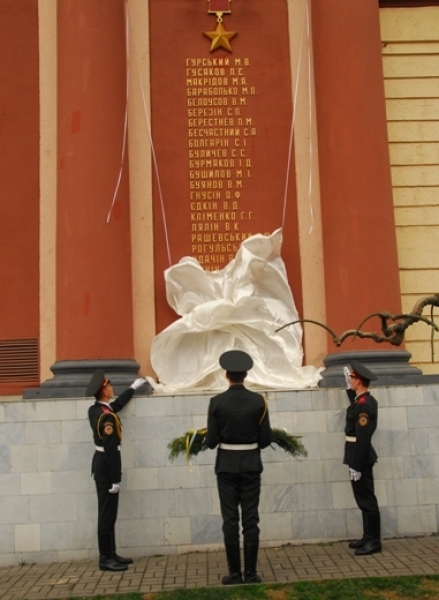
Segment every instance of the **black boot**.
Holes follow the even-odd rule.
[[[128,565],[133,563],[133,559],[128,557],[123,557],[119,555],[116,552],[115,554],[114,552],[113,557],[117,562],[121,564]]]
[[[370,540],[366,540],[363,546],[355,551],[355,555],[359,556],[363,556],[381,552],[382,549],[380,540],[368,539]]]
[[[379,541],[381,538],[381,531],[380,514],[381,513],[378,512],[367,515],[368,529],[368,537]]]
[[[229,572],[229,575],[222,577],[222,585],[231,585],[242,584],[243,582],[242,578],[240,550],[239,543],[226,543],[225,546],[226,553]]]
[[[255,583],[260,583],[261,579],[257,573],[257,565],[258,549],[259,545],[257,541],[256,543],[244,543],[244,562],[245,566],[244,573],[244,584]]]
[[[105,556],[110,557],[113,553],[113,543],[111,534],[104,534],[98,533],[98,547],[100,556]]]
[[[363,537],[363,538],[355,540],[353,540],[348,544],[349,548],[356,549],[363,547],[367,540]]]
[[[126,564],[123,564],[117,561],[113,555],[107,556],[102,556],[102,554],[99,558],[99,566],[100,570],[105,571],[105,570],[112,571],[124,571],[128,568]]]
[[[114,543],[113,535],[109,533],[104,534],[98,534],[98,544],[100,556],[99,557],[99,566],[100,570],[119,571],[123,571],[127,569],[127,565],[117,562],[115,558]]]
[[[361,547],[356,550],[355,554],[358,556],[368,555],[376,553],[381,552],[381,543],[380,539],[381,535],[380,520],[380,512],[377,513],[369,514],[367,518],[368,527],[367,534],[368,539],[365,540],[365,544]]]
[[[126,558],[119,555],[116,552],[115,536],[114,531],[111,534],[111,553],[113,558],[119,563],[128,565],[133,563],[133,560],[130,558]]]
[[[369,526],[368,525],[367,514],[364,512],[362,512],[363,526],[363,535],[361,539],[354,540],[352,541],[348,544],[349,548],[355,549],[362,548],[370,537],[368,533]]]

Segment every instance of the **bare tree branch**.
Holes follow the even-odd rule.
[[[421,321],[432,327],[431,334],[432,362],[434,358],[433,339],[434,331],[439,331],[439,328],[434,321],[433,307],[439,307],[439,293],[420,300],[416,303],[411,313],[393,314],[385,311],[372,313],[364,318],[360,323],[356,329],[351,329],[344,332],[339,336],[328,326],[315,320],[307,319],[300,319],[287,324],[277,329],[276,332],[296,323],[312,323],[324,328],[332,337],[334,343],[338,348],[348,337],[357,338],[355,337],[372,339],[377,343],[386,342],[398,347],[403,342],[406,330],[413,324]],[[381,333],[374,331],[364,332],[361,328],[371,317],[379,317],[381,324]],[[426,306],[431,306],[431,318],[423,317],[422,312]]]

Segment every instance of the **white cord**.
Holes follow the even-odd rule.
[[[106,222],[109,223],[112,215],[112,213],[120,185],[123,171],[123,166],[126,148],[128,117],[128,101],[129,79],[129,20],[127,4],[126,0],[125,1],[125,36],[126,58],[126,96],[124,120],[123,137],[122,145],[121,162],[117,180],[110,209],[107,216]]]

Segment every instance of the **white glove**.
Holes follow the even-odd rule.
[[[359,481],[361,477],[361,472],[359,472],[351,468],[349,468],[349,476],[351,481]]]
[[[116,494],[119,493],[120,489],[120,483],[116,483],[118,484],[112,484],[112,485],[111,489],[107,490],[112,494]]]
[[[143,386],[146,382],[147,380],[144,378],[138,378],[131,384],[130,388],[134,390],[136,390]]]
[[[347,389],[350,389],[350,379],[349,374],[350,376],[350,371],[348,367],[344,365],[343,369],[343,373],[345,378],[346,384]]]

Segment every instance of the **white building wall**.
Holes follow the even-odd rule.
[[[53,562],[94,558],[98,556],[96,531],[97,501],[90,470],[93,447],[87,416],[88,400],[70,400],[8,401],[5,397],[0,408],[0,566],[21,562]],[[123,425],[123,476],[117,532],[118,551],[134,556],[177,553],[218,547],[222,544],[221,521],[213,464],[216,452],[208,450],[195,458],[190,469],[183,457],[170,464],[167,443],[188,430],[205,426],[209,395],[134,398],[121,414]],[[353,538],[361,534],[361,515],[354,503],[346,466],[342,465],[345,411],[348,401],[344,391],[322,389],[267,393],[272,427],[286,427],[289,432],[302,436],[309,454],[307,458],[293,459],[279,449],[269,448],[263,451],[264,469],[260,509],[262,546]],[[381,509],[383,537],[436,533],[438,528],[439,482],[439,385],[377,388],[375,394],[380,404],[379,425],[373,441],[380,458],[375,468],[376,489]]]

